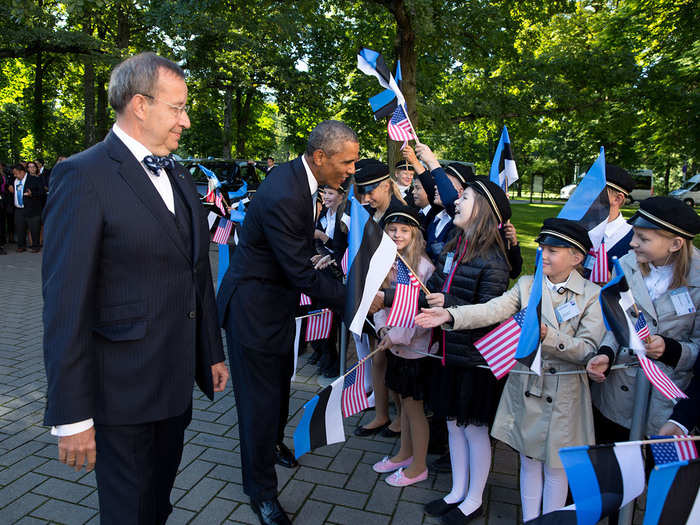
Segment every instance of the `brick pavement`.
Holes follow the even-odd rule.
[[[0,329],[0,523],[64,523],[68,524],[99,523],[95,474],[77,473],[56,461],[56,441],[42,424],[46,388],[42,351],[40,255],[29,253],[17,254],[12,244],[6,256],[0,256],[0,303],[3,313]],[[351,433],[361,418],[371,419],[370,413],[346,420],[347,442],[317,450],[301,458],[299,468],[292,470],[278,468],[280,500],[297,524],[309,525],[318,524],[433,524],[439,522],[423,515],[421,505],[448,492],[451,484],[450,474],[431,475],[427,481],[401,489],[388,486],[371,468],[371,464],[398,449],[398,439],[358,438]],[[187,432],[183,459],[172,496],[175,508],[168,524],[258,523],[242,490],[237,421],[231,385],[211,403],[196,388],[193,394],[193,420]],[[486,517],[473,522],[477,525],[511,525],[519,522],[517,459],[514,453],[500,445],[495,450],[493,467],[485,495],[488,504]],[[301,416],[300,409],[320,388],[314,376],[315,367],[306,366],[298,372],[298,382],[293,383],[289,425],[286,429],[287,442],[291,447],[294,428]],[[212,264],[216,266],[215,253],[212,248]]]

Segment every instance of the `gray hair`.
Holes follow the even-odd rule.
[[[155,96],[154,90],[158,79],[158,70],[162,68],[176,75],[181,78],[185,77],[184,71],[175,63],[152,52],[144,52],[126,59],[115,67],[111,74],[108,92],[109,103],[117,114],[121,114],[134,95],[139,94],[151,96]]]
[[[340,151],[344,143],[349,141],[357,143],[359,142],[356,134],[351,128],[342,122],[334,120],[325,120],[318,124],[311,132],[308,138],[306,150],[306,154],[310,156],[317,150],[322,150],[326,155],[331,156]]]

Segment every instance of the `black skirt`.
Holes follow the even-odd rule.
[[[387,349],[387,368],[385,378],[385,383],[388,388],[396,392],[402,397],[410,397],[416,400],[421,400],[425,399],[425,393],[428,387],[429,375],[428,365],[427,361],[431,359],[426,357],[415,359],[405,359],[397,356]]]
[[[443,366],[440,360],[431,360],[429,372],[429,386],[426,396],[426,404],[433,413],[435,418],[456,419],[459,425],[486,425],[490,427],[493,422],[498,406],[505,382],[505,378],[498,381],[489,369],[472,367]]]

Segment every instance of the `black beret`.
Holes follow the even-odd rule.
[[[474,170],[472,166],[466,165],[459,163],[451,163],[445,167],[445,172],[449,175],[454,177],[458,179],[461,184],[463,188],[467,186],[467,181],[475,176]]]
[[[606,174],[606,185],[617,191],[618,191],[626,195],[630,194],[634,188],[635,182],[632,176],[624,169],[611,164],[605,164]]]
[[[421,228],[421,222],[418,213],[418,211],[411,207],[396,202],[396,203],[391,204],[382,217],[381,222],[381,226],[384,227],[389,224],[394,223],[399,223]]]
[[[484,176],[474,176],[467,181],[467,187],[471,187],[475,191],[486,198],[499,223],[503,224],[509,220],[512,214],[508,198],[503,189]]]
[[[354,176],[358,191],[361,194],[368,193],[374,189],[380,183],[384,180],[389,178],[389,167],[384,163],[375,159],[362,159],[355,163],[355,174]]]
[[[400,170],[415,171],[414,166],[406,160],[404,159],[405,160],[398,161],[395,166],[395,170]]]
[[[592,243],[586,229],[576,221],[559,218],[549,218],[544,220],[543,225],[537,238],[536,242],[543,245],[572,247],[578,249],[585,255],[592,249]]]
[[[694,209],[681,201],[671,197],[655,196],[646,199],[640,203],[640,208],[627,222],[635,226],[643,228],[662,229],[689,240],[693,239],[700,231],[700,218]]]

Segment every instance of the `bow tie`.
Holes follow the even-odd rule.
[[[150,155],[143,158],[143,163],[154,175],[159,176],[159,171],[161,168],[167,170],[174,170],[174,160],[169,156],[158,156]]]

